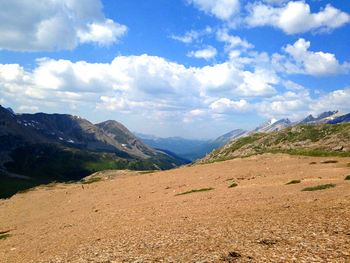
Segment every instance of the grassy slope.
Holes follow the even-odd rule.
[[[285,153],[299,155],[322,156],[350,156],[350,123],[342,123],[344,124],[312,126],[307,125],[291,127],[277,132],[267,133],[256,133],[246,137],[238,139],[222,148],[213,151],[208,158],[204,158],[198,162],[203,163],[222,161],[238,157],[245,157],[257,154],[268,153]],[[346,151],[335,150],[336,147],[346,145]]]

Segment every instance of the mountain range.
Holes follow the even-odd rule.
[[[344,114],[337,111],[329,111],[322,113],[315,117],[310,115],[298,121],[292,122],[287,118],[284,118],[279,120],[271,119],[255,128],[248,131],[240,129],[236,129],[214,139],[210,140],[190,140],[179,137],[161,138],[150,135],[136,134],[142,141],[155,148],[172,151],[181,157],[189,160],[194,161],[205,156],[214,150],[224,146],[228,143],[240,138],[248,136],[255,133],[267,133],[280,130],[297,125],[313,125],[334,124],[346,122],[350,122],[350,114]]]
[[[55,181],[61,182],[76,181],[94,172],[109,169],[156,170],[170,169],[196,160],[205,156],[211,152],[210,156],[219,151],[212,151],[219,148],[225,149],[234,142],[240,142],[260,134],[271,134],[298,126],[317,126],[327,124],[336,124],[350,122],[350,114],[343,114],[336,111],[325,112],[315,117],[310,115],[299,121],[292,122],[288,119],[276,120],[272,119],[249,131],[238,129],[233,130],[213,140],[189,140],[178,137],[162,138],[138,134],[138,138],[119,122],[112,120],[94,124],[80,117],[66,114],[47,114],[43,113],[29,114],[16,114],[11,110],[0,106],[0,197],[10,196],[20,190],[26,189],[36,185],[48,183]],[[258,149],[260,146],[255,144],[251,147]],[[259,144],[261,140],[253,140]]]
[[[73,180],[78,180],[96,171],[108,169],[157,170],[169,169],[187,163],[186,160],[182,159],[171,153],[154,149],[138,139],[124,126],[119,122],[111,120],[97,124],[93,124],[87,120],[77,116],[62,114],[47,114],[43,113],[29,114],[16,114],[11,111],[0,106],[0,193],[3,194],[10,189],[16,191],[29,186],[56,181],[63,182]]]

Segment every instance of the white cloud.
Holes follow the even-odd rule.
[[[262,0],[265,2],[272,4],[280,5],[290,0]]]
[[[292,91],[288,91],[284,93],[274,96],[270,98],[266,98],[260,102],[255,105],[256,108],[259,114],[260,115],[267,118],[276,118],[278,119],[286,117],[293,119],[301,118],[305,116],[305,112],[308,112],[310,104],[312,100],[307,90],[304,89],[296,92]]]
[[[268,118],[277,118],[289,117],[294,120],[299,119],[310,113],[319,113],[323,111],[337,109],[346,112],[350,112],[350,87],[336,90],[326,94],[320,94],[311,96],[309,91],[297,83],[282,79],[272,70],[262,67],[265,56],[256,56],[258,63],[249,65],[254,70],[248,70],[237,66],[229,61],[224,63],[201,67],[186,67],[180,64],[171,62],[159,57],[143,55],[139,56],[123,56],[117,57],[110,63],[88,63],[84,61],[73,62],[66,60],[40,59],[37,66],[31,71],[27,71],[22,67],[16,64],[0,65],[0,97],[4,100],[17,104],[20,111],[37,111],[49,107],[59,112],[66,111],[68,107],[75,106],[78,112],[85,108],[94,109],[104,116],[110,112],[134,121],[133,116],[137,116],[138,120],[149,120],[149,122],[164,123],[173,127],[191,122],[192,124],[223,122],[238,114],[256,114]],[[285,87],[283,92],[276,90],[277,84]]]
[[[88,63],[84,61],[72,62],[68,60],[56,60],[45,58],[37,60],[38,65],[30,72],[16,64],[0,65],[0,93],[2,98],[14,101],[20,105],[39,106],[44,105],[64,109],[69,105],[76,105],[78,109],[82,107],[94,107],[101,111],[105,110],[137,114],[145,116],[169,117],[159,112],[177,112],[179,116],[189,113],[186,117],[195,116],[203,116],[202,110],[208,109],[209,105],[221,98],[227,98],[231,100],[238,100],[273,95],[276,91],[273,85],[280,81],[272,72],[257,68],[252,71],[244,70],[231,62],[196,68],[192,67],[188,68],[180,64],[171,62],[159,57],[142,55],[140,56],[123,56],[117,57],[110,63]]]
[[[201,37],[209,34],[213,31],[211,27],[207,26],[204,30],[193,30],[186,32],[183,36],[171,35],[170,38],[185,43],[191,43],[196,40],[197,40]]]
[[[291,1],[282,7],[275,7],[258,2],[253,4],[248,5],[249,16],[245,19],[249,26],[253,27],[269,25],[283,30],[285,33],[290,34],[303,33],[311,30],[326,31],[330,31],[343,25],[350,22],[350,15],[335,8],[329,4],[323,9],[322,9],[317,13],[311,13],[310,6],[303,1]]]
[[[191,110],[188,112],[184,112],[184,117],[182,120],[182,122],[186,124],[191,123],[193,123],[197,121],[202,121],[206,118],[208,117],[208,110],[206,109],[193,109],[195,110]]]
[[[345,113],[349,113],[350,111],[350,103],[349,105],[350,97],[350,87],[346,87],[345,89],[341,89],[333,91],[327,94],[322,95],[321,97],[312,104],[310,106],[314,113],[318,113],[330,110],[338,110]]]
[[[218,41],[224,42],[226,43],[225,50],[228,51],[232,50],[234,48],[238,48],[238,47],[244,50],[249,49],[254,47],[254,45],[250,43],[245,40],[242,40],[240,37],[236,36],[229,35],[228,30],[226,29],[222,29],[217,31],[217,36],[216,36]]]
[[[278,84],[280,80],[274,72],[270,71],[260,68],[259,68],[254,71],[255,72],[245,71],[242,73],[244,82],[237,87],[236,92],[242,96],[249,96],[249,94],[254,94],[257,96],[265,96],[275,94],[276,92],[275,88],[271,84]]]
[[[209,108],[215,112],[218,113],[223,113],[232,112],[239,113],[248,111],[251,109],[251,105],[245,100],[243,99],[238,101],[234,101],[227,98],[221,98],[210,104]]]
[[[238,13],[240,9],[240,4],[239,0],[188,0],[188,2],[194,4],[197,8],[206,13],[213,15],[222,20],[229,20],[234,15]]]
[[[96,43],[100,45],[109,45],[117,41],[127,30],[126,26],[118,24],[117,22],[105,18],[102,12],[102,4],[100,0],[88,0],[84,1],[74,0],[58,0],[44,1],[28,0],[24,1],[18,0],[13,0],[9,1],[0,1],[0,36],[0,48],[17,51],[46,51],[68,49],[74,49],[78,44],[89,42]]]
[[[226,62],[221,64],[217,64],[213,66],[206,66],[195,72],[196,78],[200,84],[200,88],[207,94],[213,97],[216,97],[218,93],[221,96],[227,96],[231,98],[245,97],[258,97],[272,95],[276,93],[275,88],[271,85],[279,83],[279,79],[274,72],[262,69],[263,68],[256,68],[252,71],[243,70],[237,67],[234,62]]]
[[[187,54],[187,56],[192,57],[198,58],[202,58],[206,60],[212,59],[213,58],[217,55],[217,51],[216,48],[212,47],[213,46],[209,46],[206,48],[201,50],[193,51],[192,51]]]
[[[286,89],[289,90],[296,91],[305,89],[304,88],[304,87],[290,80],[287,80],[283,81],[283,84]]]
[[[322,51],[317,52],[309,51],[310,42],[305,40],[301,38],[292,45],[288,44],[283,50],[288,56],[276,54],[273,55],[272,62],[276,68],[280,71],[284,71],[290,74],[306,74],[316,76],[323,76],[334,75],[348,72],[350,65],[349,63],[339,64],[338,60],[336,59],[334,54],[322,52]]]
[[[174,35],[170,36],[172,39],[177,40],[184,43],[191,43],[195,40],[198,39],[199,35],[198,31],[192,30],[187,32],[186,32],[184,36],[178,36]]]
[[[258,114],[266,118],[283,118],[287,117],[293,120],[297,120],[302,118],[309,114],[317,115],[319,113],[331,110],[338,110],[345,113],[350,112],[350,104],[348,103],[350,100],[350,87],[346,87],[345,89],[340,89],[327,93],[323,94],[316,98],[312,98],[308,90],[304,88],[299,88],[298,90],[288,91],[269,98],[265,98],[260,102],[257,103],[253,106],[257,109]]]
[[[88,31],[78,31],[78,36],[81,43],[94,42],[95,42],[101,45],[105,45],[107,46],[112,44],[113,43],[117,42],[117,37],[121,36],[122,35],[127,31],[127,27],[126,26],[117,24],[110,19],[106,19],[103,23],[93,23],[88,25]]]

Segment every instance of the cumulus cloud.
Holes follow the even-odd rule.
[[[276,118],[278,119],[287,117],[295,120],[304,117],[306,112],[310,111],[310,104],[314,103],[311,98],[308,90],[303,89],[298,91],[288,91],[284,93],[278,94],[269,98],[265,98],[260,102],[256,103],[255,107],[258,113],[262,116],[266,118]]]
[[[322,31],[330,31],[343,25],[350,22],[350,15],[335,8],[329,4],[323,9],[322,9],[317,13],[311,13],[310,6],[303,1],[291,1],[281,7],[275,7],[258,2],[247,6],[249,14],[246,20],[247,24],[252,27],[263,26],[269,25],[283,30],[285,33],[290,34],[302,33],[313,30]]]
[[[239,12],[240,8],[240,4],[239,0],[188,0],[188,2],[192,4],[196,7],[202,11],[206,12],[205,13],[213,15],[222,20],[229,20],[233,16]]]
[[[310,42],[301,38],[292,45],[288,44],[283,50],[287,55],[274,54],[272,58],[273,62],[272,62],[278,70],[286,72],[290,74],[306,74],[316,76],[326,76],[339,74],[348,72],[350,65],[349,63],[340,64],[336,58],[334,54],[322,52],[322,51],[317,52],[309,51],[310,46]]]
[[[122,35],[127,31],[127,27],[123,25],[116,24],[113,20],[107,18],[104,22],[100,23],[92,23],[87,25],[88,29],[87,31],[79,30],[78,33],[78,37],[81,43],[89,43],[87,42],[97,43],[100,45],[107,46],[112,44],[113,43],[117,42],[117,38]]]
[[[109,45],[116,42],[127,31],[127,27],[105,17],[102,11],[102,4],[100,0],[88,0],[84,1],[72,0],[64,0],[40,1],[30,0],[24,1],[18,0],[0,1],[0,32],[0,48],[17,51],[46,51],[68,49],[74,49],[78,44],[90,42],[100,45]]]
[[[244,71],[242,75],[244,80],[240,85],[236,91],[240,94],[244,96],[249,96],[249,94],[256,94],[256,96],[266,96],[271,95],[276,93],[275,88],[270,84],[278,84],[280,80],[276,74],[272,71],[267,70],[265,69],[259,68],[252,72],[248,71]]]
[[[350,107],[349,103],[350,99],[350,87],[346,87],[345,89],[339,89],[323,95],[311,105],[310,104],[310,108],[314,111],[313,112],[317,113],[330,110],[331,109],[338,110],[346,113],[350,112]]]
[[[187,54],[187,56],[192,57],[198,58],[202,58],[206,60],[212,59],[213,58],[217,55],[217,51],[216,48],[212,47],[213,46],[209,46],[206,48],[201,50],[193,51],[192,51]]]
[[[56,109],[64,109],[74,104],[78,109],[84,107],[91,107],[102,113],[106,111],[137,115],[154,120],[171,122],[178,121],[183,123],[194,122],[200,120],[223,120],[228,116],[241,113],[248,114],[258,114],[264,117],[271,118],[291,117],[295,119],[303,117],[306,113],[313,112],[317,113],[329,109],[338,109],[350,112],[350,88],[336,90],[327,94],[321,94],[317,99],[310,96],[309,91],[300,85],[291,81],[281,79],[273,70],[261,66],[264,62],[249,65],[254,69],[248,70],[229,61],[211,66],[197,67],[189,67],[154,56],[142,55],[140,56],[118,56],[110,63],[90,63],[83,61],[74,62],[67,60],[39,59],[35,68],[31,71],[27,71],[22,67],[16,64],[0,64],[0,93],[3,100],[15,102],[21,106],[20,111],[37,111],[43,105]],[[276,86],[284,86],[283,92],[276,90]],[[265,61],[265,56],[257,56],[257,60]]]
[[[298,90],[289,91],[275,95],[269,98],[265,98],[253,105],[252,105],[260,115],[266,118],[283,118],[287,117],[293,120],[297,120],[302,118],[309,114],[318,115],[319,113],[331,110],[338,110],[345,113],[350,112],[350,104],[347,102],[350,101],[350,87],[347,87],[319,95],[318,97],[312,97],[308,89],[298,87]]]
[[[203,109],[208,109],[209,105],[221,98],[225,98],[239,102],[242,97],[246,99],[272,95],[277,92],[273,86],[280,81],[272,72],[257,68],[252,71],[245,70],[236,67],[234,63],[227,62],[203,67],[186,67],[180,64],[168,61],[163,58],[145,55],[139,56],[118,56],[110,63],[88,63],[84,61],[72,62],[68,60],[56,60],[45,58],[37,60],[37,66],[30,72],[16,64],[0,65],[0,96],[15,101],[20,105],[38,106],[43,105],[51,105],[57,108],[65,108],[67,104],[79,107],[92,106],[99,110],[140,113],[152,116],[169,116],[156,114],[160,112],[177,112],[183,114],[190,112],[186,117],[203,116]]]

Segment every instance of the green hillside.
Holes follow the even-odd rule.
[[[322,156],[350,156],[350,123],[341,123],[343,124],[325,125],[313,126],[309,125],[295,126],[284,129],[276,132],[266,133],[256,133],[236,140],[219,149],[215,150],[205,157],[197,161],[196,163],[205,163],[226,160],[239,157],[245,157],[258,154],[269,153],[284,153],[301,155]]]

